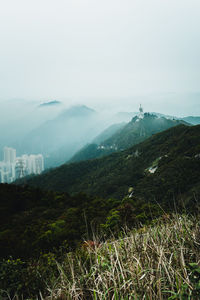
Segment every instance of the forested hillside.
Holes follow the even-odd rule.
[[[147,226],[156,222],[160,219],[162,223],[170,220],[170,216],[173,212],[198,214],[199,210],[200,188],[200,126],[189,127],[181,125],[153,136],[144,142],[124,151],[103,158],[62,166],[37,177],[29,178],[22,182],[18,182],[24,186],[4,184],[0,185],[0,275],[2,279],[0,283],[0,295],[8,291],[10,297],[14,297],[15,292],[26,297],[34,297],[41,291],[46,295],[50,292],[46,285],[51,283],[55,286],[63,271],[59,267],[66,268],[66,264],[74,262],[73,255],[80,255],[76,263],[82,266],[89,262],[84,246],[89,247],[82,241],[91,241],[91,245],[99,245],[98,239],[94,244],[96,233],[102,241],[106,239],[111,235],[116,237],[120,235],[126,240],[124,233],[125,228],[140,228],[145,231]],[[67,274],[67,282],[63,286],[64,290],[72,287]],[[55,299],[60,299],[55,289]],[[178,244],[179,239],[175,238],[173,242]],[[102,272],[103,268],[99,267],[98,272]],[[142,293],[143,289],[139,289],[137,293]],[[29,187],[26,183],[36,187]],[[180,268],[176,261],[176,268]],[[82,292],[85,296],[85,287]],[[166,251],[171,246],[167,245]],[[86,191],[88,195],[81,193]],[[123,295],[122,289],[121,291],[119,295]],[[72,292],[66,291],[66,295]],[[75,195],[70,196],[69,192]],[[90,267],[94,266],[94,261]]]
[[[189,125],[189,123],[173,119],[168,119],[164,117],[159,117],[155,115],[148,113],[144,113],[144,116],[141,118],[136,116],[125,126],[118,132],[108,139],[102,143],[103,146],[116,148],[116,150],[123,150],[128,148],[143,141],[154,134],[161,132],[169,128],[182,124]]]
[[[96,139],[90,144],[84,147],[75,154],[69,162],[76,162],[84,160],[96,158],[105,156],[115,152],[124,150],[145,140],[154,134],[158,133],[175,126],[182,124],[190,125],[184,121],[172,119],[169,119],[163,116],[158,116],[154,114],[147,113],[140,115],[136,116],[127,124],[123,126],[119,127],[120,124],[110,128]]]
[[[199,188],[200,168],[200,126],[195,126],[191,127],[180,125],[153,136],[147,140],[124,151],[112,154],[106,157],[62,166],[52,170],[42,175],[24,179],[18,182],[20,184],[28,184],[37,187],[43,188],[47,190],[64,191],[71,193],[85,192],[89,194],[104,197],[114,197],[119,199],[125,196],[128,192],[130,187],[134,188],[135,195],[139,197],[152,198],[162,201],[164,199],[171,201],[174,196],[181,194],[189,193],[192,188]]]
[[[73,197],[70,196],[66,193],[60,193],[44,191],[28,187],[23,187],[5,184],[0,184],[0,257],[8,257],[10,256],[28,258],[33,257],[37,257],[43,252],[53,251],[62,245],[68,251],[74,248],[82,240],[83,236],[91,235],[91,222],[93,222],[93,230],[98,225],[105,222],[108,212],[119,205],[119,201],[115,200],[107,200],[94,197],[90,197],[80,193]],[[98,206],[98,212],[96,209]]]
[[[95,138],[92,143],[86,145],[77,152],[68,162],[68,163],[72,162],[76,162],[84,160],[96,158],[104,156],[112,153],[113,151],[113,149],[111,148],[105,149],[105,147],[101,147],[100,145],[101,143],[120,131],[126,124],[127,123],[121,123],[117,124],[114,124],[110,126]]]

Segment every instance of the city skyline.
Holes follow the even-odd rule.
[[[9,147],[5,146],[3,149],[3,161],[0,161],[0,183],[10,183],[18,179],[28,175],[35,174],[41,174],[44,169],[44,159],[42,154],[35,154],[37,155],[31,154],[30,155],[24,154],[18,157],[16,154],[16,149]]]

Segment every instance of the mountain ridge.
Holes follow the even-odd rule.
[[[197,158],[200,153],[200,125],[190,127],[182,125],[171,128],[165,131],[154,135],[143,142],[123,151],[111,154],[105,157],[69,164],[65,164],[42,175],[30,178],[26,178],[17,183],[23,184],[27,184],[48,190],[48,189],[61,192],[65,191],[71,194],[82,192],[103,197],[123,198],[127,194],[130,187],[134,187],[137,192],[138,197],[147,197],[151,198],[153,194],[157,198],[164,197],[165,199],[165,194],[169,188],[161,188],[163,184],[161,178],[171,187],[170,190],[177,194],[179,189],[178,186],[186,192],[186,189],[190,190],[190,179],[191,179],[191,185],[199,184],[198,178],[200,177],[200,160]],[[157,169],[151,174],[152,167]],[[188,180],[187,173],[191,176]],[[151,189],[152,193],[148,194]],[[180,169],[180,173],[176,174]]]
[[[191,125],[181,120],[169,119],[162,117],[157,116],[150,113],[146,113],[141,115],[133,117],[131,121],[123,126],[116,129],[116,131],[103,141],[95,142],[95,140],[90,144],[81,149],[71,158],[69,162],[73,162],[101,157],[108,155],[114,152],[121,151],[141,142],[152,135],[177,125],[182,124]]]
[[[84,145],[86,141],[90,141],[90,139],[96,135],[97,131],[94,125],[96,121],[95,120],[96,112],[93,110],[85,106],[74,106],[70,108],[65,110],[53,119],[46,121],[38,127],[34,129],[25,136],[18,147],[20,153],[42,153],[45,158],[45,163],[46,167],[49,167],[61,164],[68,160],[78,149]],[[63,153],[60,161],[56,154],[57,150]]]

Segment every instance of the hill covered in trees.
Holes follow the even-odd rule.
[[[18,182],[20,184],[27,184],[44,189],[72,193],[85,192],[91,195],[95,195],[107,198],[112,197],[119,199],[124,197],[128,192],[130,188],[134,189],[134,194],[138,197],[149,199],[155,198],[159,201],[172,201],[173,197],[178,195],[190,193],[191,189],[195,187],[199,190],[200,164],[200,125],[190,127],[181,125],[167,130],[153,136],[147,140],[124,151],[118,152],[102,158],[64,165],[39,176],[35,176],[30,178],[25,178]]]
[[[69,249],[74,247],[79,242],[82,235],[86,233],[91,223],[95,227],[101,225],[113,229],[117,223],[119,227],[126,223],[132,226],[137,220],[147,221],[150,216],[159,215],[160,211],[156,205],[173,212],[175,206],[188,211],[195,211],[199,201],[200,193],[200,126],[189,127],[181,125],[153,136],[144,142],[127,150],[103,158],[62,166],[39,176],[32,177],[20,182],[24,186],[16,185],[0,185],[0,220],[1,230],[0,235],[1,255],[8,255],[19,254],[25,256],[30,255],[37,255],[40,250],[48,251],[50,248],[57,247],[64,243]]]
[[[193,212],[195,216],[186,216],[178,203],[171,209],[166,205],[143,201],[134,197],[126,197],[120,201],[109,199],[92,198],[82,194],[71,197],[65,193],[46,192],[28,187],[22,187],[11,185],[0,185],[0,222],[1,227],[0,236],[0,299],[76,299],[81,296],[81,299],[106,299],[112,299],[114,295],[119,298],[135,295],[139,297],[163,295],[163,299],[169,298],[172,294],[177,298],[184,299],[188,295],[197,300],[200,294],[199,285],[199,222],[198,205],[188,207],[188,212]],[[132,228],[131,232],[125,226]],[[177,214],[177,210],[183,214]],[[175,209],[176,215],[172,214]]]
[[[70,196],[66,193],[60,193],[44,191],[26,186],[26,187],[4,184],[0,184],[0,257],[9,257],[9,256],[25,258],[38,257],[41,252],[47,252],[62,246],[67,250],[73,249],[81,240],[83,236],[91,232],[90,223],[93,222],[93,229],[98,224],[105,222],[105,217],[109,211],[118,205],[120,201],[108,201],[95,197],[90,197],[80,193],[73,197]],[[98,205],[99,210],[95,211]]]
[[[171,220],[171,215],[174,211],[198,214],[199,210],[200,190],[200,126],[189,126],[180,125],[154,135],[147,140],[124,151],[112,154],[106,157],[62,166],[39,176],[27,178],[19,183],[24,186],[0,184],[0,278],[0,296],[5,294],[5,290],[8,296],[13,298],[16,293],[28,299],[36,297],[41,290],[44,296],[49,295],[49,286],[54,299],[59,299],[60,295],[58,291],[67,296],[71,295],[72,287],[76,280],[77,288],[73,293],[80,291],[85,298],[94,296],[92,289],[100,293],[106,292],[99,285],[99,291],[88,279],[88,274],[96,276],[95,269],[106,280],[105,275],[111,266],[109,261],[117,255],[123,269],[128,272],[123,279],[117,282],[118,274],[114,279],[113,283],[117,288],[116,295],[121,297],[133,292],[131,288],[125,291],[122,287],[129,283],[128,274],[132,269],[132,264],[126,264],[127,258],[123,244],[139,254],[137,259],[147,263],[145,253],[139,245],[145,236],[159,236],[150,246],[160,250],[165,242],[165,256],[166,262],[173,253],[173,266],[179,273],[181,278],[187,278],[185,265],[179,264],[174,253],[176,247],[180,257],[182,249],[178,247],[184,243],[179,237],[185,237],[184,244],[191,256],[185,255],[185,261],[190,274],[198,265],[189,265],[196,262],[195,246],[198,242],[197,231],[194,227],[195,221],[187,219],[191,223],[182,222],[182,217]],[[187,286],[179,288],[175,287],[175,277],[170,265],[165,277],[165,284],[159,286],[160,293],[169,288],[178,295],[183,295],[185,291],[191,294],[198,295],[198,289],[195,270]],[[131,235],[135,243],[128,243],[129,237],[124,232],[125,226],[139,230]],[[141,288],[134,281],[138,295],[148,294],[149,289]],[[140,283],[148,284],[142,277],[150,266],[148,263],[142,270],[140,276]],[[118,239],[104,243],[105,239],[109,238],[111,233]],[[153,262],[157,267],[163,254],[157,259],[152,255]],[[109,286],[112,297],[114,291],[111,284]],[[177,228],[181,229],[180,234],[177,238]],[[95,252],[99,245],[101,245],[100,252]],[[147,245],[144,238],[144,249],[147,249]],[[152,229],[157,221],[160,225]],[[168,234],[165,240],[161,234]],[[90,240],[92,245],[97,248],[90,248]],[[95,240],[97,232],[100,236]],[[175,245],[171,249],[172,241]],[[149,286],[153,290],[154,284]],[[195,235],[194,241],[190,238]],[[172,229],[173,222],[176,226]],[[88,243],[82,243],[85,239]],[[162,270],[166,270],[164,264]]]
[[[86,145],[77,152],[68,162],[68,163],[81,161],[84,160],[91,159],[104,156],[112,153],[113,152],[113,148],[105,149],[105,147],[101,147],[100,144],[106,140],[111,137],[122,129],[126,124],[126,123],[122,122],[124,123],[119,123],[111,125],[95,138],[92,143]]]
[[[184,121],[175,119],[169,119],[163,116],[158,116],[154,114],[146,113],[144,115],[140,115],[133,117],[131,121],[127,124],[117,124],[112,126],[105,131],[90,144],[85,146],[80,150],[71,158],[69,162],[75,162],[90,159],[101,157],[108,155],[114,152],[121,151],[126,149],[143,141],[154,134],[158,133],[175,126],[182,124],[190,125]]]

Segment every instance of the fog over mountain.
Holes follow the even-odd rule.
[[[2,150],[4,146],[14,147],[17,151],[17,155],[28,154],[43,154],[45,161],[45,168],[57,166],[68,161],[74,154],[87,144],[92,142],[100,134],[111,126],[116,127],[118,123],[124,122],[129,123],[134,116],[139,114],[139,104],[135,102],[133,97],[132,107],[125,104],[124,107],[116,104],[108,109],[109,105],[102,107],[97,110],[91,107],[84,105],[79,105],[67,106],[66,103],[59,100],[32,101],[20,100],[15,100],[5,101],[0,103],[1,108],[0,131],[1,138],[0,141],[0,160],[3,156]],[[199,124],[199,117],[187,119],[188,115],[185,120],[194,124]],[[170,115],[159,113],[153,113],[159,116],[163,116],[170,119],[177,118],[174,114]],[[154,107],[152,103],[152,108]]]
[[[131,299],[200,299],[200,246],[200,36],[200,0],[3,0],[0,6],[0,300],[13,299]]]
[[[1,135],[0,144],[0,148],[6,145],[11,146],[17,141],[20,140],[36,127],[40,126],[42,124],[47,120],[51,119],[57,116],[58,113],[63,109],[64,105],[60,105],[59,107],[39,107],[40,102],[21,100],[16,99],[12,100],[0,102],[0,137]]]
[[[3,158],[3,151],[4,146],[14,147],[17,151],[17,155],[28,154],[43,154],[45,161],[45,167],[50,167],[59,165],[66,162],[72,155],[87,143],[91,142],[94,138],[109,126],[115,123],[118,118],[117,113],[97,111],[84,105],[67,106],[62,102],[57,100],[40,102],[35,101],[33,102],[21,100],[14,100],[0,103],[2,116],[0,122],[0,132],[1,136],[0,143],[0,158]]]
[[[196,0],[170,0],[166,1],[156,0],[104,0],[100,1],[88,0],[45,0],[41,1],[9,0],[2,3],[0,13],[0,38],[1,42],[0,55],[0,97],[1,101],[13,99],[37,100],[43,102],[45,98],[64,102],[67,106],[79,104],[84,104],[95,109],[111,109],[116,106],[122,111],[137,111],[138,104],[142,103],[146,111],[154,111],[182,116],[191,115],[200,115],[199,101],[200,71],[200,41],[199,37],[200,19],[200,2]],[[16,113],[11,104],[10,108]]]
[[[91,0],[29,1],[21,0],[17,1],[7,0],[1,5],[0,16],[0,37],[1,41],[0,56],[0,148],[7,146],[16,148],[19,154],[41,153],[56,164],[67,161],[77,151],[111,125],[123,122],[129,122],[137,114],[140,103],[146,112],[154,112],[169,116],[180,118],[191,116],[200,116],[200,41],[199,37],[200,19],[200,2],[196,0],[170,0],[166,1],[154,0],[109,0],[95,1]],[[75,112],[81,107],[81,115],[69,116],[72,107],[76,107]],[[198,119],[191,120],[194,124],[198,123]],[[84,106],[89,113],[84,115]]]

